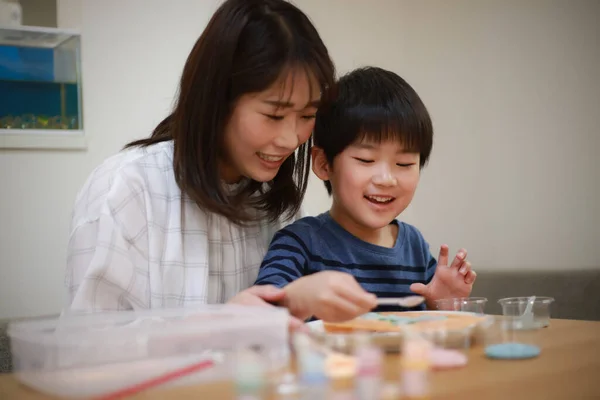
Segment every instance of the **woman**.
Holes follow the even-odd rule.
[[[273,287],[251,287],[273,233],[297,217],[306,188],[309,170],[309,142],[318,105],[328,97],[334,82],[334,66],[314,26],[298,8],[282,0],[227,0],[215,13],[189,55],[182,74],[177,102],[172,113],[159,124],[149,138],[130,143],[122,152],[106,160],[91,174],[76,200],[68,251],[67,283],[72,310],[99,311],[184,306],[198,304],[232,302],[250,304],[274,303],[283,299],[283,292]]]

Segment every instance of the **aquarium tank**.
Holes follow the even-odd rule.
[[[74,133],[83,130],[81,89],[80,52],[81,46],[79,34],[72,32],[49,28],[23,27],[0,27],[0,134],[38,133],[47,133],[61,131]]]

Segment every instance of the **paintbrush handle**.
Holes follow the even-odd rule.
[[[410,308],[415,307],[423,303],[425,299],[421,296],[418,296],[409,296],[401,298],[378,298],[377,301],[378,306],[389,305],[395,305],[403,307]]]
[[[378,298],[377,300],[377,304],[381,306],[384,305],[400,305],[402,301],[402,298]]]

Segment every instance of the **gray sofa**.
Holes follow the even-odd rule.
[[[0,323],[0,373],[4,373],[12,371],[12,364],[10,354],[10,348],[8,336],[6,334],[6,328],[8,324],[7,320]]]
[[[500,298],[522,296],[547,296],[555,299],[551,306],[551,318],[600,321],[600,269],[594,270],[537,271],[479,271],[471,296],[479,296],[488,298],[486,313],[491,314],[501,314],[501,307],[497,302]]]
[[[501,314],[501,309],[496,300],[504,297],[523,296],[529,296],[533,295],[554,297],[555,301],[551,307],[551,314],[552,318],[591,320],[600,321],[600,269],[598,270],[540,271],[479,271],[476,283],[471,296],[480,296],[488,298],[486,312],[490,314]],[[9,342],[6,332],[8,321],[0,321],[0,373],[12,371],[12,362],[10,357]]]

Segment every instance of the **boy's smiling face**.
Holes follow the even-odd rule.
[[[419,153],[405,152],[401,143],[397,141],[384,141],[380,143],[368,141],[362,141],[350,145],[334,158],[333,165],[328,164],[323,151],[317,147],[313,151],[313,170],[321,180],[330,180],[332,188],[333,203],[331,211],[337,221],[349,231],[362,230],[378,230],[386,226],[408,207],[416,190],[420,176]]]

